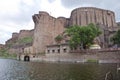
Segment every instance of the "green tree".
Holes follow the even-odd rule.
[[[63,41],[63,36],[61,35],[59,35],[55,37],[55,40],[58,44],[61,43],[62,39]]]
[[[81,47],[81,49],[85,49],[87,45],[88,47],[91,43],[92,44],[93,41],[95,37],[99,36],[101,33],[101,32],[98,27],[91,23],[92,24],[90,24],[86,26],[77,26],[77,25],[69,27],[69,28],[65,30],[67,31],[65,31],[70,38],[69,44],[71,48],[74,48]]]
[[[120,30],[118,30],[115,34],[115,36],[114,34],[112,38],[111,36],[111,42],[112,40],[113,44],[117,44],[120,45]]]

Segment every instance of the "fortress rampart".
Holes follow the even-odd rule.
[[[104,25],[105,26],[111,27],[116,26],[115,17],[115,15],[113,11],[101,9],[92,7],[81,7],[83,8],[78,8],[72,11],[70,19],[70,25],[88,25],[89,23],[100,24]]]
[[[61,17],[55,18],[51,16],[46,12],[40,11],[39,14],[37,14],[33,15],[33,20],[35,25],[34,38],[33,46],[35,50],[35,54],[36,53],[46,52],[45,51],[47,45],[51,45],[55,44],[55,40],[54,40],[56,36],[62,33],[65,29],[65,28],[73,25],[77,25],[84,26],[90,24],[88,23],[92,23],[101,25],[103,26],[99,26],[100,28],[101,29],[107,29],[108,32],[109,30],[109,28],[113,28],[116,27],[115,16],[114,12],[107,10],[91,7],[81,7],[83,8],[78,8],[73,10],[71,13],[71,14],[70,18]],[[103,44],[107,42],[104,41],[105,36],[104,38],[104,32],[102,38],[102,40]],[[106,45],[108,45],[107,43]],[[105,30],[102,30],[103,31]]]
[[[39,53],[40,51],[40,53],[45,51],[46,47],[46,45],[54,44],[55,43],[54,39],[57,35],[62,33],[64,30],[64,26],[66,22],[66,19],[64,18],[55,18],[51,16],[47,13],[45,12],[39,12],[39,14],[35,14],[33,17],[33,20],[35,24],[34,39],[33,46],[35,49],[35,53]]]

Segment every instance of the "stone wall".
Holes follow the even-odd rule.
[[[105,49],[107,50],[89,50],[85,51],[87,50],[83,51],[85,50],[81,51],[79,51],[64,53],[52,53],[46,54],[46,58],[44,58],[44,60],[49,61],[54,61],[69,62],[86,62],[90,60],[94,60],[93,61],[95,60],[99,62],[100,63],[120,63],[120,49],[118,50],[113,50],[107,49],[109,50]]]
[[[59,34],[61,34],[64,30],[64,25],[66,25],[66,19],[64,18],[55,18],[49,15],[48,13],[44,12],[39,12],[39,14],[35,14],[33,17],[33,20],[35,24],[34,39],[33,46],[35,49],[35,53],[38,53],[45,52],[46,46],[48,45],[55,44],[54,38]]]
[[[8,41],[7,39],[5,46],[10,49],[8,50],[10,54],[11,53],[19,53],[17,54],[22,53],[24,52],[24,48],[32,45],[32,43],[23,44],[19,43],[19,40],[25,37],[33,37],[34,32],[34,28],[33,30],[22,30],[18,33],[13,33],[12,35],[12,39],[11,37]],[[31,51],[32,52],[31,48],[29,52]]]
[[[86,25],[90,23],[93,23],[98,25],[98,24],[102,26],[99,26],[103,33],[106,30],[106,32],[109,31],[109,28],[114,28],[116,27],[115,16],[114,12],[107,10],[91,7],[82,7],[80,8],[74,9],[71,13],[71,14],[70,18],[66,18],[62,17],[55,18],[51,16],[46,12],[44,12],[40,11],[39,14],[37,14],[33,15],[33,20],[35,25],[34,38],[33,46],[35,50],[35,54],[36,53],[46,52],[45,51],[47,45],[51,45],[55,44],[55,42],[54,38],[58,35],[62,33],[65,29],[67,27],[74,25],[78,25],[82,26]],[[110,35],[106,33],[104,33],[100,36],[101,43],[103,47],[108,47],[108,43],[106,43],[108,40],[105,41],[105,39]]]
[[[34,54],[34,50],[33,46],[27,46],[29,47],[25,47],[23,53],[26,54]]]
[[[50,62],[70,62],[79,63],[90,62],[105,63],[120,63],[120,49],[105,49],[107,50],[103,49],[99,49],[101,50],[86,50],[78,51],[70,52],[60,53],[56,52],[52,53],[47,53],[44,55],[29,54],[29,56],[28,54],[24,55],[26,54],[21,54],[21,60],[23,60],[26,55],[30,57],[30,60],[33,61],[43,61],[47,62],[45,61]]]
[[[115,16],[114,12],[107,10],[97,8],[91,7],[81,7],[83,8],[78,8],[72,11],[70,19],[70,25],[77,25],[75,24],[80,25],[86,25],[90,23],[98,24],[102,24],[106,26],[111,27],[116,26],[115,17]]]
[[[6,47],[4,46],[6,45],[0,44],[0,45],[0,50]]]
[[[14,33],[16,32],[12,33],[12,37],[8,40],[6,42],[6,46],[10,44],[15,43],[18,39],[19,33]]]
[[[29,36],[33,37],[34,32],[34,28],[33,30],[20,30],[20,32],[18,33],[12,33],[12,37],[8,40],[6,42],[6,46],[9,44],[14,44],[20,39],[24,38],[25,37],[29,37]]]
[[[21,39],[25,37],[33,37],[34,31],[35,30],[20,30],[18,37],[18,39]]]
[[[12,33],[12,38],[17,38],[19,35],[19,33]]]

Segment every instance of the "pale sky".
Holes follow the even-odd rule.
[[[49,13],[51,15],[57,18],[58,17],[60,16],[67,17],[67,18],[70,17],[71,11],[76,8],[81,7],[96,7],[110,10],[115,12],[116,16],[116,20],[117,22],[120,21],[120,0],[0,0],[0,44],[4,44],[7,39],[11,38],[13,32],[18,32],[23,29],[25,29],[29,30],[34,28],[34,24],[32,20],[32,15],[36,14],[40,11],[45,11]]]

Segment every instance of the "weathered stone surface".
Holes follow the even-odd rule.
[[[10,49],[8,50],[10,54],[11,53],[22,53],[24,50],[24,48],[32,45],[32,43],[22,44],[18,42],[19,40],[25,37],[33,37],[34,29],[32,30],[22,30],[18,33],[14,33],[12,34],[12,38],[11,38],[5,42],[7,43],[4,45]],[[33,51],[31,49],[30,48],[29,52]]]
[[[39,14],[35,14],[33,17],[33,20],[35,24],[34,39],[33,46],[35,49],[35,53],[41,53],[45,51],[46,45],[54,44],[55,43],[54,39],[57,35],[62,33],[64,30],[64,26],[66,25],[65,21],[66,22],[65,18],[57,18],[57,19],[49,15],[48,13],[44,12],[39,12]]]
[[[91,7],[81,7],[83,8],[78,8],[73,10],[71,14],[70,18],[66,18],[62,17],[55,18],[51,16],[46,12],[39,12],[39,14],[37,14],[33,15],[33,20],[35,24],[34,39],[33,45],[35,53],[40,53],[45,52],[46,46],[49,45],[55,44],[54,38],[58,35],[62,33],[65,29],[66,27],[74,25],[78,25],[82,26],[87,25],[90,23],[93,23],[99,25],[97,24],[101,25],[99,26],[103,33],[99,38],[101,42],[100,42],[102,47],[108,46],[109,41],[108,43],[105,42],[109,40],[107,39],[109,34],[103,30],[108,30],[109,32],[109,28],[113,28],[116,27],[115,16],[114,12],[107,10]]]
[[[6,45],[0,44],[0,45],[0,50],[6,47],[4,46]]]
[[[18,39],[21,39],[25,37],[33,37],[34,30],[20,30],[18,37]]]
[[[55,18],[50,15],[46,12],[41,11],[37,14],[33,15],[33,19],[35,26],[34,30],[22,30],[18,33],[13,33],[12,38],[7,41],[6,44],[13,43],[14,43],[18,40],[27,36],[32,36],[33,38],[33,43],[30,45],[23,48],[28,52],[30,52],[27,50],[31,49],[31,52],[34,53],[41,53],[45,52],[47,44],[48,45],[52,45],[56,44],[55,40],[54,40],[56,36],[62,33],[65,29],[67,27],[74,25],[78,25],[82,26],[87,25],[90,23],[98,24],[103,33],[99,38],[101,46],[104,48],[104,47],[108,47],[109,43],[110,44],[109,40],[110,40],[111,33],[117,31],[118,29],[117,25],[115,21],[115,16],[114,12],[107,10],[91,7],[82,7],[80,8],[74,9],[71,13],[71,14],[70,18],[61,17]],[[20,44],[19,48],[21,46]]]
[[[14,33],[12,34],[12,38],[10,38],[10,39],[6,41],[6,45],[9,44],[10,44],[14,43],[20,39],[21,39],[25,37],[30,37],[28,36],[33,37],[34,31],[35,30],[22,30],[18,33]]]
[[[102,24],[106,26],[111,27],[116,26],[115,17],[115,16],[114,12],[107,10],[97,8],[91,7],[81,7],[83,8],[78,8],[72,11],[70,19],[70,25],[86,25],[90,23],[98,24]]]

